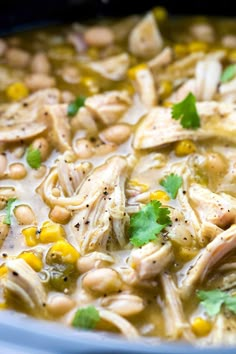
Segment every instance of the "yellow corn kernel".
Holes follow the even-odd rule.
[[[72,264],[76,262],[80,256],[79,252],[75,249],[72,245],[65,241],[58,241],[50,248],[49,253],[49,257],[55,255],[59,255],[64,263],[70,263]]]
[[[22,99],[28,96],[29,92],[27,87],[26,86],[23,82],[15,82],[7,87],[6,92],[7,97],[13,101],[17,101]]]
[[[206,52],[208,49],[208,44],[204,42],[196,41],[192,42],[188,45],[188,47],[190,53],[197,52]]]
[[[185,140],[180,141],[175,144],[175,155],[181,157],[181,156],[185,156],[190,154],[196,152],[196,147],[194,143],[190,140],[187,139]]]
[[[173,105],[173,103],[169,101],[166,101],[162,103],[163,107],[167,108],[171,108]]]
[[[89,76],[86,76],[82,78],[80,82],[83,85],[89,90],[91,94],[95,94],[99,92],[99,88],[96,80],[93,78]]]
[[[212,323],[200,317],[196,317],[198,318],[195,318],[191,325],[192,330],[196,336],[201,337],[205,336],[209,334],[212,328]]]
[[[43,263],[41,259],[35,254],[32,252],[23,252],[16,258],[20,258],[22,259],[37,272],[38,272],[42,269],[43,265]]]
[[[0,303],[0,310],[3,310],[7,308],[7,304],[4,302],[2,303]]]
[[[139,64],[135,66],[134,66],[129,69],[127,74],[128,74],[129,79],[134,80],[135,80],[136,74],[140,71],[146,69],[147,69],[147,65],[146,63],[143,63]]]
[[[37,235],[37,227],[30,227],[22,230],[22,234],[24,235],[27,246],[31,247],[36,246],[38,242]]]
[[[0,268],[0,277],[4,277],[7,273],[7,269],[6,265],[1,265]]]
[[[47,221],[46,226],[44,222],[44,224],[39,235],[39,238],[40,242],[45,243],[49,243],[58,241],[64,239],[65,235],[65,232],[62,226],[58,224],[50,223],[49,224]]]
[[[152,11],[154,16],[157,21],[157,22],[161,22],[165,21],[168,17],[168,13],[166,9],[164,7],[158,6],[154,8],[153,9]]]
[[[181,260],[181,261],[185,262],[189,261],[195,257],[199,250],[190,248],[188,247],[180,247],[178,253],[178,255]]]
[[[169,80],[162,80],[160,83],[160,87],[159,85],[160,91],[160,96],[161,100],[163,100],[170,96],[173,90],[173,85],[171,81]]]
[[[142,192],[146,192],[149,188],[150,187],[146,184],[139,182],[140,181],[133,179],[135,180],[130,180],[128,184],[129,186],[129,187],[133,188],[131,187],[138,187],[141,191]]]
[[[228,54],[228,60],[232,62],[236,62],[236,50],[231,50]]]
[[[99,55],[99,53],[98,49],[94,47],[90,47],[87,51],[88,56],[93,59],[97,59]]]
[[[170,200],[170,198],[168,194],[165,191],[159,190],[156,191],[151,193],[150,196],[150,200],[168,201]]]
[[[181,57],[186,55],[187,53],[188,55],[189,49],[188,51],[188,46],[185,44],[177,43],[179,44],[175,44],[173,48],[175,53],[177,57]]]

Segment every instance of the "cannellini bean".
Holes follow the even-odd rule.
[[[230,34],[225,36],[222,39],[222,45],[229,48],[236,48],[236,35],[231,34],[230,36]]]
[[[6,154],[0,154],[0,178],[4,177],[5,173],[6,175],[7,163],[7,159],[5,155]]]
[[[210,171],[215,174],[217,174],[226,173],[227,169],[227,164],[224,158],[218,153],[210,152],[212,153],[208,153],[207,156],[206,166],[208,169]]]
[[[9,225],[5,224],[4,221],[4,216],[0,217],[0,246],[1,246],[3,242],[6,238],[8,234],[10,228]]]
[[[0,57],[4,55],[7,49],[7,45],[5,41],[2,39],[0,39]]]
[[[101,132],[99,136],[101,139],[103,141],[107,143],[113,143],[118,145],[123,143],[130,137],[131,133],[131,128],[129,125],[125,124],[119,124],[109,127]]]
[[[18,68],[24,68],[28,66],[30,61],[30,54],[27,52],[21,49],[15,48],[11,48],[6,51],[6,57],[7,63],[11,66]]]
[[[33,141],[32,145],[33,149],[38,149],[40,152],[42,161],[44,161],[48,158],[50,151],[49,143],[48,142],[45,138],[41,137],[42,138],[37,138]]]
[[[116,150],[117,146],[118,145],[112,144],[103,144],[99,145],[99,146],[95,148],[95,154],[99,156],[105,155],[111,153]]]
[[[19,158],[23,157],[23,156],[25,152],[25,147],[23,146],[18,146],[20,147],[16,147],[13,151],[15,157],[19,159]]]
[[[55,86],[56,82],[55,78],[41,73],[33,73],[35,74],[28,75],[25,79],[25,83],[28,88],[32,91],[35,91],[48,88],[51,88]]]
[[[42,52],[35,54],[33,58],[32,57],[31,68],[32,72],[36,73],[47,74],[50,72],[50,63],[46,54]]]
[[[89,140],[85,139],[77,139],[74,145],[74,149],[76,154],[79,158],[84,159],[88,158],[92,156],[94,151],[93,145]]]
[[[140,313],[144,308],[144,302],[142,298],[138,296],[129,294],[116,294],[118,295],[113,295],[106,297],[101,300],[101,305],[107,308],[112,311],[117,313],[122,316],[126,317],[134,315]]]
[[[62,316],[73,308],[75,304],[74,300],[73,300],[67,296],[62,294],[58,294],[50,297],[47,303],[47,308],[50,313],[55,316]]]
[[[105,294],[109,293],[116,292],[121,289],[122,283],[122,282],[118,273],[114,270],[107,268],[100,268],[100,269],[89,271],[84,277],[82,281],[83,286],[89,290],[92,291],[99,293]]]
[[[19,180],[17,179],[22,179],[27,175],[27,171],[25,167],[22,163],[14,163],[9,166],[9,177],[12,179]]]
[[[14,208],[14,214],[16,218],[19,225],[27,225],[36,224],[36,217],[30,206],[26,205],[20,205]]]
[[[84,35],[84,39],[87,45],[91,46],[100,47],[104,47],[110,45],[114,42],[114,35],[112,31],[107,27],[97,26],[93,26],[95,27],[90,27],[89,29],[85,31]]]
[[[80,273],[85,273],[93,269],[94,268],[100,268],[105,267],[110,264],[115,262],[114,261],[113,258],[110,256],[100,252],[93,252],[91,253],[79,258],[77,262],[77,268]]]
[[[52,221],[57,223],[64,224],[68,223],[69,220],[71,216],[71,212],[66,209],[66,208],[56,205],[51,211],[49,216]]]

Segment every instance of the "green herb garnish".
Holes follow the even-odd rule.
[[[183,181],[182,177],[179,176],[172,173],[171,174],[161,181],[160,183],[165,189],[171,197],[173,199],[175,199],[177,195],[179,189],[182,185]]]
[[[236,64],[232,64],[225,68],[221,76],[221,80],[220,78],[221,83],[225,83],[233,79],[236,75]]]
[[[78,96],[80,97],[77,97],[75,101],[71,102],[68,106],[67,112],[68,116],[72,117],[76,115],[80,108],[84,106],[86,98],[82,96]]]
[[[212,316],[216,315],[220,312],[222,305],[224,305],[226,309],[236,314],[236,296],[232,296],[226,292],[216,289],[217,290],[202,291],[204,290],[197,291],[197,295],[200,300],[208,315]]]
[[[200,127],[200,118],[197,111],[196,104],[196,100],[195,96],[191,93],[189,93],[184,100],[180,102],[173,105],[171,113],[173,119],[178,120],[180,119],[180,122],[183,128],[192,129],[196,129]]]
[[[146,244],[150,241],[155,240],[158,234],[167,226],[171,224],[171,221],[169,216],[170,212],[169,208],[164,208],[160,202],[154,200],[149,203],[145,206],[137,213],[131,216],[130,223],[130,240],[133,245],[137,247],[142,246]]]
[[[13,205],[16,201],[18,199],[14,198],[9,198],[7,202],[6,209],[6,215],[3,221],[4,224],[11,225],[11,215],[13,207]]]
[[[29,166],[34,169],[38,169],[41,165],[41,153],[39,149],[34,149],[31,144],[27,150],[26,153],[26,160]]]
[[[87,307],[78,309],[76,312],[72,322],[73,327],[84,329],[94,329],[99,321],[100,319],[99,313],[95,307],[93,306],[89,306]]]

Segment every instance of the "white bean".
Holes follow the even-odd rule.
[[[33,149],[38,149],[40,152],[41,157],[42,161],[44,161],[48,158],[50,151],[49,143],[48,142],[45,138],[41,137],[42,138],[37,138],[33,141],[32,145]]]
[[[56,83],[55,78],[41,73],[33,73],[35,74],[28,75],[25,79],[25,83],[28,88],[32,91],[35,91],[43,89],[50,88],[54,87]]]
[[[4,221],[4,217],[1,217],[0,222],[0,247],[7,236],[10,228],[9,225],[5,224]]]
[[[35,54],[32,60],[31,64],[31,68],[32,72],[36,73],[47,74],[50,72],[50,63],[46,54],[41,52],[42,53],[39,53]]]
[[[16,218],[19,225],[29,225],[36,224],[36,217],[30,206],[26,205],[20,205],[14,208],[14,214]]]
[[[91,142],[89,140],[85,139],[80,139],[76,140],[74,148],[76,154],[79,158],[84,159],[91,157],[93,154],[93,146]]]
[[[14,163],[9,166],[9,176],[10,178],[15,180],[22,179],[27,175],[27,171],[25,167],[22,163]]]
[[[7,163],[7,159],[5,155],[6,154],[0,154],[0,178],[4,177],[5,173],[6,175]]]
[[[94,26],[85,31],[84,35],[84,39],[87,45],[91,46],[100,47],[104,47],[110,45],[114,42],[114,35],[112,31],[107,27],[98,26]]]
[[[102,268],[94,270],[88,272],[84,277],[82,281],[83,286],[89,290],[92,291],[99,293],[105,294],[109,293],[116,292],[121,289],[122,283],[122,282],[118,273],[114,270],[107,268]]]
[[[9,48],[6,53],[6,57],[7,63],[11,66],[18,68],[24,68],[28,66],[30,61],[30,54],[27,52],[21,49],[15,48]]]
[[[101,140],[102,140],[107,143],[112,143],[117,144],[119,145],[123,143],[130,137],[131,133],[131,128],[129,125],[123,124],[119,124],[109,127],[101,132],[99,136],[100,136]]]
[[[68,223],[69,220],[71,216],[70,210],[69,212],[66,208],[56,205],[51,211],[49,216],[52,221],[57,223],[64,224]]]
[[[73,308],[75,304],[75,302],[67,296],[62,294],[58,294],[51,297],[47,303],[47,308],[50,313],[55,316],[62,316]]]

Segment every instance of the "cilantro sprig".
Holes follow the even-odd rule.
[[[35,149],[30,145],[26,152],[26,160],[29,166],[34,169],[38,169],[41,165],[41,153],[39,149]]]
[[[71,102],[68,106],[67,111],[67,115],[70,117],[72,117],[76,115],[80,108],[84,106],[86,98],[84,96],[80,96],[76,98],[75,101]]]
[[[226,309],[227,309],[235,314],[236,314],[236,296],[233,296],[226,292],[217,289],[214,290],[204,291],[203,290],[197,291],[197,295],[200,300],[200,302],[210,317],[218,314],[220,311],[222,306],[224,305]]]
[[[11,225],[11,215],[13,207],[13,205],[16,201],[18,199],[14,198],[9,198],[6,205],[6,215],[3,221],[4,224]]]
[[[200,127],[200,119],[196,106],[196,100],[195,96],[191,93],[189,93],[184,100],[180,102],[173,105],[171,113],[172,114],[172,118],[176,120],[180,120],[180,122],[183,128],[190,129],[196,129]]]
[[[233,79],[236,75],[236,64],[232,64],[232,65],[227,66],[224,70],[222,74],[220,79],[221,83],[225,83]]]
[[[158,234],[167,226],[171,224],[171,220],[169,216],[171,211],[168,208],[162,207],[162,205],[159,201],[153,200],[145,206],[137,213],[131,216],[130,223],[130,241],[134,246],[139,247],[144,245],[151,241],[155,240]]]
[[[99,313],[97,309],[93,306],[89,306],[87,307],[81,308],[77,310],[75,314],[72,322],[72,326],[76,328],[87,329],[94,329],[99,321],[100,319]]]
[[[166,192],[170,195],[172,199],[175,199],[177,195],[179,189],[182,185],[183,181],[182,177],[172,173],[165,178],[166,179],[161,180],[160,184],[165,188]]]

